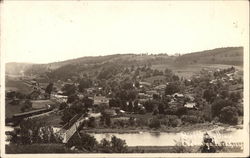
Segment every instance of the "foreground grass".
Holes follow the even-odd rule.
[[[20,145],[13,144],[9,145],[6,145],[6,153],[9,154],[21,154],[42,153],[75,153],[75,151],[72,151],[64,146],[64,144],[38,144],[24,145]]]
[[[201,153],[200,146],[136,146],[132,147],[128,147],[128,152],[133,153]],[[239,147],[234,147],[227,146],[223,147],[216,147],[216,153],[240,153],[244,151]]]
[[[21,154],[42,153],[91,153],[91,152],[71,150],[67,148],[62,144],[42,144],[22,145],[16,145],[12,144],[10,145],[6,145],[6,153],[9,154]],[[197,146],[134,146],[136,147],[129,146],[128,149],[127,153],[199,153],[201,152],[199,148],[201,147]],[[216,148],[216,152],[219,153],[240,153],[244,151],[238,147],[232,147],[226,146],[222,148]]]

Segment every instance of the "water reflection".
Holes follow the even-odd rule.
[[[117,133],[113,133],[97,134],[91,133],[99,142],[104,138],[108,139],[106,140],[111,140],[112,135],[114,135],[119,138],[126,140],[127,145],[132,146],[172,146],[176,144],[176,141],[181,141],[186,144],[189,145],[200,145],[202,141],[203,137],[204,131],[198,130],[197,131],[189,132],[169,133],[151,132],[153,133],[148,132],[134,133],[127,133],[123,134]],[[207,131],[211,137],[213,137],[218,144],[223,141],[229,143],[235,143],[244,142],[244,138],[243,136],[244,132],[241,128],[236,130],[232,130],[229,132],[222,133],[221,130],[213,130]]]

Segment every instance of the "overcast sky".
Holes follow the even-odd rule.
[[[44,63],[59,61],[85,56],[92,56],[112,54],[138,53],[166,53],[170,54],[179,53],[184,53],[230,46],[245,46],[249,34],[248,21],[248,1],[213,1],[209,2],[187,1],[179,1],[175,2],[167,1],[159,1],[155,2],[143,1],[131,2],[127,1],[111,2],[107,2],[57,1],[44,2],[38,1],[34,2],[30,1],[5,1],[1,7],[1,31],[2,35],[1,40],[2,50],[5,54],[5,62],[21,62]]]

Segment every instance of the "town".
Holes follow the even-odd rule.
[[[11,129],[6,132],[8,140],[7,144],[56,144],[64,144],[69,152],[134,152],[128,149],[126,142],[114,135],[110,141],[105,138],[98,143],[92,135],[96,133],[129,133],[152,132],[177,132],[194,129],[212,128],[216,125],[229,126],[229,125],[242,126],[243,122],[243,71],[237,67],[229,65],[225,68],[209,67],[203,68],[188,77],[182,76],[167,67],[160,70],[149,64],[125,66],[121,64],[116,65],[108,63],[99,72],[95,71],[88,73],[82,73],[77,76],[71,74],[72,66],[64,67],[55,71],[48,71],[46,75],[42,75],[34,77],[30,75],[23,75],[16,77],[6,75],[7,79],[14,83],[22,83],[28,90],[25,92],[6,89],[6,125]],[[91,65],[93,69],[98,65]],[[68,73],[60,73],[64,71]]]

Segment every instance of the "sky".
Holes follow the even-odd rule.
[[[132,53],[136,54],[145,53],[153,54],[164,53],[170,54],[181,53],[186,53],[223,47],[236,46],[244,46],[248,43],[249,27],[248,1],[204,1],[200,2],[196,1],[158,1],[154,2],[146,1],[139,1],[135,2],[131,1],[93,1],[95,2],[79,1],[4,1],[1,5],[1,48],[2,56],[6,62],[20,62],[43,63],[56,62],[86,56],[95,56],[113,54],[121,54]]]

